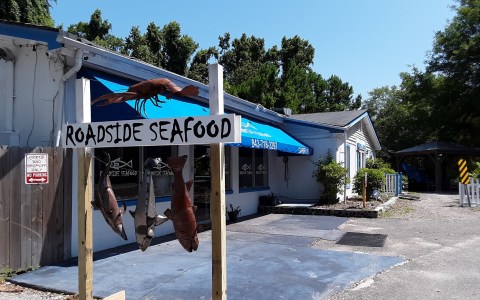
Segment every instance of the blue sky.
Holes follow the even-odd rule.
[[[56,4],[52,2],[51,14],[57,25],[63,24],[65,29],[71,24],[75,24],[81,21],[88,22],[92,13],[98,8],[102,11],[102,18],[108,20],[112,25],[112,34],[121,37],[127,37],[132,26],[138,25],[143,33],[152,20],[159,28],[172,21],[176,21],[181,25],[182,33],[191,36],[199,45],[199,49],[218,45],[218,36],[230,32],[232,38],[240,37],[243,33],[265,39],[266,47],[280,45],[282,37],[291,37],[298,35],[312,44],[315,49],[314,70],[325,78],[333,74],[337,75],[345,82],[353,86],[355,94],[362,94],[364,99],[368,98],[368,92],[378,87],[396,85],[400,83],[399,72],[411,71],[411,65],[423,69],[427,53],[432,47],[435,31],[443,30],[455,13],[450,7],[457,4],[454,0],[304,0],[291,1],[253,0],[232,1],[206,0],[200,1],[189,0],[165,1],[151,0],[135,1],[117,0],[113,1],[101,0],[86,0],[78,1],[58,0]]]

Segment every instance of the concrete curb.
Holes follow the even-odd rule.
[[[286,206],[282,205],[274,206],[259,206],[258,211],[259,214],[271,214],[269,213],[278,214],[307,215],[324,215],[344,217],[367,218],[378,218],[378,214],[385,211],[398,200],[398,197],[391,197],[388,201],[373,209],[333,209],[319,208],[311,207],[303,205],[297,206]]]
[[[382,212],[386,211],[390,206],[396,203],[396,201],[400,198],[396,197],[393,197],[386,202],[379,206],[375,208],[375,211]]]

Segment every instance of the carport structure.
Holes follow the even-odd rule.
[[[400,169],[400,165],[405,158],[409,156],[427,156],[433,161],[435,169],[435,192],[441,192],[442,180],[442,165],[446,157],[461,158],[476,156],[480,156],[480,148],[476,148],[447,142],[437,141],[432,142],[412,147],[395,152],[398,171]]]

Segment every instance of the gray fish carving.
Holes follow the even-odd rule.
[[[105,220],[110,227],[125,240],[128,240],[124,229],[122,217],[125,212],[126,206],[124,202],[122,209],[119,208],[118,203],[111,185],[111,182],[108,174],[110,170],[111,160],[110,156],[106,151],[105,153],[107,156],[107,161],[103,169],[100,173],[100,177],[98,185],[98,197],[94,197],[94,201],[91,202],[94,207],[100,210]]]
[[[168,220],[167,216],[157,215],[156,208],[154,190],[152,175],[152,169],[160,163],[161,159],[159,158],[154,159],[148,158],[144,164],[144,170],[142,180],[139,187],[139,192],[138,199],[135,211],[130,211],[130,213],[134,219],[134,223],[137,243],[140,249],[144,251],[149,247],[154,236],[154,227],[162,224]]]

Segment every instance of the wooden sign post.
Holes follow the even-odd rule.
[[[92,207],[90,201],[94,200],[92,196],[93,186],[92,181],[93,175],[92,156],[89,148],[77,148],[78,182],[77,190],[78,220],[78,287],[80,300],[93,299],[93,247],[92,224]],[[80,123],[87,123],[91,121],[90,106],[90,80],[81,78],[76,80],[76,121]]]
[[[227,299],[227,286],[226,251],[226,215],[225,192],[225,166],[224,143],[212,143],[210,147],[211,188],[211,207],[210,212],[211,216],[212,248],[212,299]],[[223,67],[218,64],[209,65],[209,90],[210,112],[213,115],[220,115],[224,113],[223,80]]]

